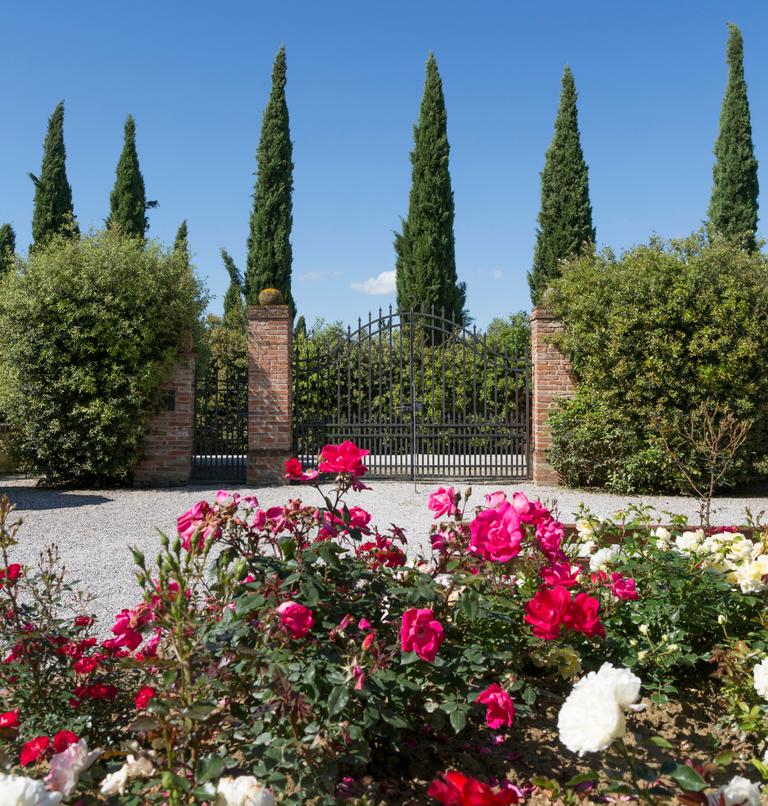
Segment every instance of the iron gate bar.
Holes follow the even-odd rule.
[[[530,354],[528,348],[512,357],[504,350],[490,349],[486,335],[479,336],[475,326],[471,331],[441,313],[430,310],[392,311],[379,311],[378,318],[359,319],[354,333],[349,326],[338,342],[325,349],[304,340],[295,341],[293,401],[295,450],[305,467],[316,466],[316,456],[324,444],[349,439],[370,450],[369,476],[404,479],[433,478],[525,479],[530,477],[531,455]]]

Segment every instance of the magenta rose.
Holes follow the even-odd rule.
[[[567,588],[575,587],[578,583],[577,578],[581,570],[578,566],[574,566],[567,562],[553,562],[551,566],[541,568],[539,572],[545,584],[552,586],[561,586]]]
[[[524,523],[535,525],[545,518],[549,516],[549,511],[543,506],[539,500],[531,502],[523,492],[515,492],[512,497],[512,505]]]
[[[519,554],[523,535],[520,518],[510,503],[505,501],[494,508],[487,509],[480,512],[470,525],[471,538],[470,543],[470,551],[488,560],[501,563],[507,562]]]
[[[447,488],[441,487],[429,495],[428,507],[434,514],[433,518],[437,519],[444,516],[451,517],[460,513],[456,504],[456,496],[453,486]]]
[[[612,591],[617,598],[623,600],[634,600],[638,598],[638,595],[634,578],[628,577],[624,577],[622,573],[618,572],[612,572],[611,579]]]
[[[359,477],[367,472],[367,468],[362,462],[362,458],[370,453],[367,449],[359,449],[352,441],[347,440],[338,445],[329,444],[324,446],[321,451],[321,461],[318,467],[318,471],[323,473],[350,474],[354,477]]]
[[[292,601],[283,602],[277,609],[280,616],[282,626],[289,634],[292,638],[299,639],[304,637],[309,633],[314,621],[312,611],[308,608],[298,603]]]
[[[428,608],[410,608],[403,613],[401,631],[401,647],[404,652],[415,652],[418,657],[429,662],[433,662],[444,639],[444,630],[441,624],[434,617],[433,611]]]
[[[566,558],[561,548],[562,543],[564,536],[564,527],[562,523],[551,518],[547,517],[536,524],[536,538],[542,552],[549,558],[551,562],[558,561],[564,561]]]
[[[476,702],[486,705],[486,725],[492,729],[512,726],[515,715],[515,710],[513,702],[509,695],[495,682],[478,695]]]
[[[532,626],[534,635],[545,640],[554,640],[559,636],[561,628],[571,603],[571,596],[568,590],[561,586],[546,588],[539,589],[534,597],[525,604],[526,615],[523,620]]]

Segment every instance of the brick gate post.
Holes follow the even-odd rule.
[[[292,318],[289,306],[285,305],[248,306],[248,448],[246,477],[248,486],[286,483],[284,476],[284,462],[292,453]]]
[[[134,470],[133,484],[137,486],[170,486],[187,484],[191,477],[194,427],[194,384],[196,356],[192,350],[191,337],[186,337],[184,344],[177,356],[169,376],[158,388],[158,409],[145,422],[141,458]]]
[[[559,477],[547,460],[546,452],[551,447],[551,436],[548,421],[548,413],[554,402],[559,398],[572,396],[575,388],[571,373],[571,363],[551,342],[552,335],[562,331],[564,325],[550,312],[537,305],[532,311],[530,318],[531,323],[533,386],[533,462],[532,475],[534,484],[555,485],[559,484]]]

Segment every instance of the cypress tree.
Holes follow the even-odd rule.
[[[758,194],[759,190],[756,159],[754,154],[747,87],[744,77],[742,34],[737,26],[729,23],[729,34],[727,47],[728,79],[721,110],[719,134],[714,149],[716,159],[713,170],[713,189],[708,211],[710,234],[718,233],[730,240],[740,243],[749,250],[754,250],[758,216]]]
[[[402,221],[402,231],[395,235],[397,304],[401,310],[432,306],[459,321],[464,321],[465,285],[457,283],[453,225],[454,221],[454,201],[448,164],[450,149],[447,136],[447,116],[442,84],[434,54],[430,54],[426,66],[426,75],[418,122],[414,129],[414,148],[410,155],[412,166],[412,180],[407,218]]]
[[[276,288],[282,292],[285,302],[295,311],[291,288],[292,250],[290,240],[292,221],[293,162],[289,126],[289,115],[285,97],[286,75],[286,49],[281,47],[274,62],[271,94],[263,116],[260,140],[257,152],[257,178],[254,195],[254,201],[250,222],[246,275],[247,303],[257,305],[259,292],[265,288]]]
[[[79,238],[79,231],[74,215],[72,200],[72,191],[66,175],[66,152],[63,133],[64,113],[64,104],[62,100],[56,107],[50,118],[44,144],[43,158],[40,175],[29,174],[35,186],[32,228],[33,246],[42,245],[57,233],[65,232]]]
[[[178,228],[174,243],[174,251],[181,253],[186,263],[190,264],[190,256],[188,242],[188,230],[187,221],[185,218]]]
[[[233,259],[222,246],[221,256],[230,279],[230,283],[224,299],[224,308],[223,319],[225,326],[232,326],[245,329],[247,322],[246,308],[243,296],[243,281],[242,276]]]
[[[596,233],[592,220],[592,209],[589,196],[588,169],[582,150],[578,125],[577,94],[571,69],[566,67],[563,74],[559,108],[555,122],[554,136],[545,156],[545,164],[541,176],[541,205],[532,270],[527,274],[533,305],[538,304],[546,288],[560,273],[560,260],[580,254],[585,245],[595,241]]]
[[[124,142],[123,149],[116,168],[116,176],[114,186],[110,196],[110,214],[107,222],[108,226],[118,226],[124,235],[144,238],[149,225],[146,210],[157,206],[157,201],[147,201],[143,177],[140,169],[135,139],[135,122],[132,116],[128,115],[124,128]]]
[[[16,244],[15,233],[12,226],[6,223],[0,226],[0,275],[12,269],[15,261],[15,254]]]
[[[307,339],[307,329],[305,317],[301,314],[296,321],[293,334],[294,339]]]

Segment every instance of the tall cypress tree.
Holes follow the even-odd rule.
[[[178,228],[174,243],[174,251],[181,251],[188,262],[189,260],[188,231],[187,219],[184,219]]]
[[[533,304],[538,304],[546,288],[560,273],[560,260],[580,254],[586,243],[594,243],[597,234],[592,221],[592,209],[589,196],[588,168],[581,148],[577,109],[577,94],[571,69],[567,65],[563,73],[560,103],[555,123],[554,137],[545,155],[545,164],[541,176],[541,207],[538,219],[538,229],[532,269],[527,275]]]
[[[756,159],[754,154],[749,106],[743,64],[743,43],[741,31],[733,24],[729,24],[729,34],[727,48],[728,80],[721,110],[719,134],[714,149],[716,159],[713,170],[713,189],[709,207],[709,226],[711,234],[718,233],[730,240],[742,243],[748,250],[754,250],[758,216],[758,196],[759,190]]]
[[[458,321],[464,321],[465,285],[457,283],[454,234],[454,203],[449,168],[449,145],[447,135],[447,116],[442,84],[434,54],[430,54],[426,66],[426,76],[418,123],[414,128],[414,148],[410,155],[412,166],[412,183],[407,217],[402,222],[402,231],[395,235],[397,304],[403,310],[433,305]]]
[[[226,327],[243,330],[247,330],[247,315],[246,302],[243,296],[243,280],[242,275],[229,253],[222,247],[220,251],[223,262],[230,279],[229,286],[224,298],[223,309],[223,322]]]
[[[7,271],[11,270],[14,264],[16,244],[15,233],[12,226],[6,223],[0,226],[0,275]]]
[[[280,290],[286,303],[295,311],[291,288],[292,252],[291,248],[293,169],[288,110],[285,97],[286,75],[286,49],[281,47],[274,62],[271,94],[264,113],[257,157],[258,168],[250,226],[245,284],[248,304],[257,304],[259,291],[270,287]]]
[[[79,237],[79,231],[74,215],[72,200],[72,191],[66,175],[66,152],[63,133],[64,113],[64,104],[62,100],[56,107],[49,120],[44,146],[43,157],[40,175],[29,174],[35,186],[34,203],[32,226],[33,246],[41,246],[54,235],[63,232],[68,233],[75,237]]]
[[[143,177],[140,169],[135,139],[136,133],[134,117],[128,115],[124,128],[124,142],[123,149],[116,168],[116,178],[110,197],[110,214],[107,222],[108,226],[118,226],[123,234],[134,237],[144,237],[149,226],[146,210],[157,206],[157,201],[147,201]]]

